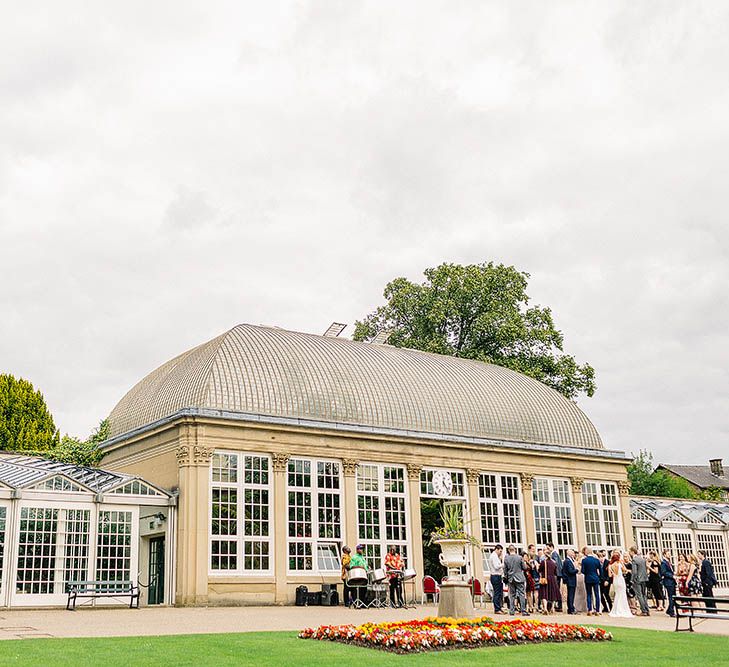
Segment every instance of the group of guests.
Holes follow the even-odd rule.
[[[594,550],[586,546],[578,553],[569,548],[564,559],[551,543],[541,549],[529,544],[527,551],[519,554],[514,546],[510,544],[505,553],[502,545],[497,545],[489,556],[490,588],[495,614],[504,614],[504,584],[508,591],[509,613],[514,616],[518,605],[520,613],[526,616],[536,612],[550,614],[562,612],[565,598],[567,611],[570,615],[585,612],[589,615],[599,615],[605,611],[614,617],[650,616],[649,590],[653,601],[653,609],[675,616],[673,600],[676,594],[700,597],[713,597],[713,588],[716,583],[713,567],[704,551],[699,550],[696,555],[681,556],[675,570],[669,551],[664,551],[661,558],[653,550],[645,557],[635,546],[625,553],[615,549],[609,556],[606,550]],[[707,601],[707,608],[713,608],[712,603]]]

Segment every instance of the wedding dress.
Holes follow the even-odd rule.
[[[629,618],[633,616],[628,602],[626,582],[621,567],[617,574],[613,579],[613,583],[615,594],[612,608],[609,614],[610,617]]]

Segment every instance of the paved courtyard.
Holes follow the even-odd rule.
[[[349,610],[342,607],[295,607],[291,606],[183,608],[160,607],[148,607],[137,610],[125,608],[82,608],[75,612],[56,609],[48,610],[37,609],[0,611],[0,639],[57,637],[134,636],[209,633],[226,633],[283,630],[295,631],[307,627],[325,624],[376,622],[413,619],[436,615],[437,609],[433,604],[404,610],[381,609]],[[613,619],[609,617],[566,616],[561,614],[554,616],[532,616],[541,620],[568,623],[592,624],[672,631],[676,622],[664,614],[628,619]],[[729,622],[703,621],[695,625],[697,632],[729,635]],[[476,615],[489,615],[491,607],[476,611]],[[497,616],[500,621],[510,616]]]

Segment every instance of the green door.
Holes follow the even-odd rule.
[[[151,538],[149,542],[149,588],[148,605],[162,604],[164,601],[164,581],[165,559],[165,540],[164,536]]]

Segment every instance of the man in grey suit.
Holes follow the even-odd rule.
[[[632,546],[629,551],[631,555],[632,565],[631,579],[634,591],[640,607],[642,616],[650,616],[647,598],[647,585],[649,577],[645,558],[638,551],[637,546]]]
[[[526,582],[524,571],[524,562],[521,556],[517,554],[514,545],[509,545],[503,566],[504,578],[508,585],[509,593],[509,611],[510,615],[515,615],[515,602],[518,597],[521,612],[525,617],[530,615],[526,610],[525,586]]]

